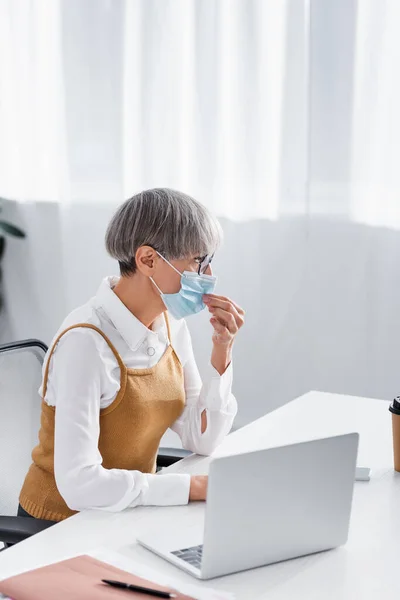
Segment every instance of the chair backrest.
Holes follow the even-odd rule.
[[[47,346],[38,340],[27,340],[0,346],[0,515],[15,515],[17,510],[19,493],[27,471],[31,462],[31,454],[33,447],[37,444],[40,419],[41,402],[38,392],[40,386],[42,366]]]

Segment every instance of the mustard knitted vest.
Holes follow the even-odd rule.
[[[156,459],[160,441],[165,432],[183,412],[185,400],[183,368],[173,348],[169,346],[159,362],[153,367],[145,369],[128,369],[113,345],[103,332],[96,327],[88,324],[77,324],[67,329],[60,334],[52,346],[46,366],[43,384],[43,394],[39,443],[32,452],[33,463],[28,472],[20,494],[20,503],[23,509],[36,518],[58,521],[62,520],[74,514],[68,507],[59,492],[56,484],[54,472],[54,439],[56,407],[48,406],[44,400],[47,388],[50,361],[55,348],[61,337],[71,329],[84,327],[92,329],[102,336],[112,351],[119,365],[121,376],[119,392],[110,406],[100,411],[100,432],[98,448],[103,458],[103,468],[110,469],[138,470],[144,473],[154,473],[156,469]],[[169,339],[170,335],[168,318],[166,317]],[[73,445],[69,451],[74,452]]]

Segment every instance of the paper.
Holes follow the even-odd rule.
[[[196,600],[234,600],[235,596],[232,593],[213,589],[194,584],[189,584],[161,574],[157,571],[148,567],[138,566],[130,559],[115,551],[112,551],[107,548],[100,548],[89,553],[90,556],[136,575],[157,583],[160,585],[174,589],[181,593],[192,597]]]
[[[56,563],[15,576],[0,582],[0,592],[19,600],[81,600],[109,600],[114,599],[127,600],[126,590],[118,590],[103,583],[102,579],[108,579],[121,581],[134,585],[150,588],[156,590],[173,592],[171,588],[144,579],[90,556],[84,555]],[[195,597],[176,591],[177,600],[197,600]],[[129,597],[143,597],[143,593],[137,592],[129,592]]]

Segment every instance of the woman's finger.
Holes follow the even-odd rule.
[[[227,313],[231,313],[234,317],[238,328],[242,326],[244,322],[243,315],[239,314],[234,305],[228,299],[224,300],[219,297],[218,298],[212,299],[206,302],[210,312],[214,312],[214,310],[221,309]]]
[[[229,341],[232,339],[232,335],[228,329],[214,317],[213,316],[210,320],[210,321],[214,329],[214,336],[219,340],[224,340]]]
[[[212,309],[212,313],[222,325],[224,325],[232,334],[236,334],[238,330],[238,326],[235,319],[234,315],[230,312],[225,311],[219,308],[214,308],[216,309]]]
[[[222,333],[227,329],[224,324],[221,323],[216,317],[212,317],[210,320],[210,321],[214,328],[218,333]]]
[[[235,308],[239,315],[243,316],[246,314],[245,313],[244,309],[239,306],[239,305],[229,298],[224,296],[213,294],[206,294],[206,299],[207,297],[211,300],[221,300],[230,303]]]

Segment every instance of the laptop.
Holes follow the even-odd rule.
[[[192,518],[187,527],[181,526],[167,533],[167,529],[141,535],[137,541],[143,546],[199,579],[208,579],[335,548],[347,542],[355,476],[359,434],[354,433],[214,459],[210,464],[208,493],[203,527],[199,518],[199,530],[193,529]]]

